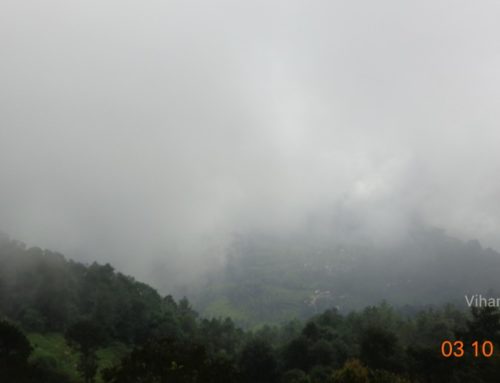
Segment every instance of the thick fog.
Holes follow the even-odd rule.
[[[203,265],[220,263],[226,241],[236,232],[290,230],[300,226],[312,215],[330,214],[340,209],[356,219],[364,231],[386,238],[400,235],[409,220],[418,219],[444,228],[451,234],[465,239],[478,238],[487,246],[500,248],[500,107],[500,1],[427,0],[423,1],[105,1],[89,0],[31,1],[1,0],[0,9],[0,230],[27,243],[56,250],[82,261],[111,262],[120,269],[145,277],[154,268],[200,269]]]

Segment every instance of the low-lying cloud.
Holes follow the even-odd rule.
[[[75,1],[21,2],[8,0],[0,5],[0,229],[31,244],[62,251],[83,261],[112,262],[122,269],[142,276],[165,260],[186,270],[221,257],[225,242],[234,232],[254,230],[289,230],[303,224],[311,214],[334,212],[340,206],[362,222],[364,230],[386,237],[395,235],[414,216],[464,238],[477,238],[499,250],[500,208],[499,104],[500,98],[500,4],[496,1],[421,1],[413,4],[396,1],[210,1]]]

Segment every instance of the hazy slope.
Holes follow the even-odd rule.
[[[211,275],[208,282],[191,291],[190,297],[197,309],[206,315],[231,315],[247,324],[287,320],[293,317],[305,318],[332,306],[345,312],[384,300],[398,306],[421,306],[446,303],[465,305],[465,294],[480,294],[494,296],[500,289],[500,254],[494,250],[482,248],[478,241],[462,241],[447,235],[443,231],[415,224],[402,239],[395,241],[381,241],[365,238],[358,241],[340,239],[333,234],[329,236],[315,232],[304,232],[288,236],[266,235],[242,236],[232,246],[225,269],[217,274]]]

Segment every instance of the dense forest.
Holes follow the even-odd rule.
[[[265,234],[241,235],[233,241],[228,252],[228,260],[224,269],[213,273],[204,283],[187,290],[195,308],[206,316],[231,316],[239,325],[251,327],[257,324],[280,323],[294,317],[304,320],[334,306],[343,314],[385,301],[403,310],[423,309],[433,305],[437,306],[450,303],[466,310],[465,294],[480,294],[487,296],[500,296],[500,254],[492,249],[483,248],[477,240],[463,241],[448,235],[440,229],[416,223],[409,228],[408,233],[397,240],[384,242],[352,235],[353,229],[342,231],[332,229],[325,233],[326,224],[319,227],[313,225],[286,236]]]
[[[445,340],[461,340],[467,345],[488,340],[500,347],[500,312],[491,308],[464,310],[450,305],[414,310],[397,308],[383,303],[344,313],[332,307],[303,320],[290,319],[275,325],[263,325],[243,330],[229,318],[199,316],[186,299],[176,300],[170,296],[161,296],[154,288],[115,271],[110,265],[86,265],[68,260],[60,254],[37,248],[27,248],[23,243],[3,237],[0,242],[0,369],[2,382],[76,382],[176,382],[312,383],[373,382],[495,382],[500,374],[500,359],[495,354],[491,357],[475,356],[469,348],[461,358],[446,358],[441,355],[441,343]]]

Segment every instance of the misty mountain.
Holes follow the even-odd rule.
[[[70,326],[78,321],[89,320],[97,322],[109,339],[127,343],[138,342],[160,333],[167,335],[173,333],[189,333],[196,315],[185,298],[177,303],[171,296],[162,296],[150,286],[131,277],[115,271],[110,264],[100,265],[96,263],[87,265],[67,259],[61,254],[36,247],[29,248],[24,243],[4,237],[0,237],[0,318],[5,317],[15,321],[28,331],[43,332],[63,332]]]
[[[5,383],[67,383],[51,375],[39,380],[37,373],[54,369],[74,383],[112,383],[172,381],[179,383],[344,383],[359,375],[362,382],[497,382],[500,375],[500,359],[490,362],[490,372],[471,358],[453,373],[436,352],[442,339],[483,337],[486,329],[494,329],[495,348],[500,344],[500,310],[475,308],[467,320],[464,309],[478,296],[500,298],[500,128],[500,1],[441,0],[399,1],[151,1],[0,1],[0,306],[0,382],[8,375],[15,343],[22,358],[14,370],[22,374],[34,367],[28,380],[11,379]],[[394,326],[381,319],[374,330],[358,326],[353,310],[372,319],[371,306],[376,304],[382,318],[399,317]],[[322,319],[283,341],[271,340],[289,324]],[[424,352],[406,339],[428,333]],[[33,365],[32,356],[46,356],[43,369]],[[424,332],[417,313],[429,314]],[[132,351],[118,366],[115,362],[123,356],[118,349]],[[249,342],[254,330],[266,335]],[[30,354],[30,343],[44,345]],[[376,357],[392,354],[386,361]],[[213,346],[226,339],[224,347]]]
[[[199,282],[190,282],[165,292],[165,299],[150,286],[115,271],[110,265],[84,264],[67,260],[60,254],[34,247],[30,249],[20,242],[2,238],[0,249],[0,311],[31,329],[58,330],[77,319],[89,317],[97,319],[121,340],[128,341],[146,336],[165,320],[164,314],[176,310],[176,304],[169,294],[180,298],[186,294],[196,310],[206,317],[230,317],[242,326],[253,326],[259,324],[284,322],[294,318],[305,319],[330,308],[335,308],[343,313],[385,301],[403,310],[414,312],[417,308],[452,303],[460,307],[465,305],[465,295],[481,294],[494,297],[500,290],[500,254],[492,249],[483,248],[477,240],[463,241],[448,235],[442,230],[415,223],[404,236],[399,235],[395,241],[381,240],[359,235],[346,235],[345,231],[331,232],[313,225],[306,230],[286,234],[256,233],[236,236],[227,250],[224,266],[203,276]],[[165,274],[163,279],[168,286],[169,276],[174,268]]]
[[[0,371],[6,383],[54,383],[167,381],[203,383],[352,382],[344,377],[362,375],[365,382],[409,383],[442,381],[490,383],[498,376],[499,366],[496,357],[478,363],[477,358],[468,358],[450,368],[447,360],[436,355],[441,340],[457,336],[461,339],[475,339],[486,332],[497,345],[500,334],[500,313],[494,308],[473,311],[469,314],[447,305],[435,309],[417,310],[410,316],[384,303],[344,315],[335,308],[319,312],[307,321],[289,321],[281,326],[266,326],[248,331],[236,327],[231,319],[209,319],[198,316],[186,299],[177,302],[169,296],[162,297],[151,287],[115,271],[111,265],[83,264],[67,260],[60,254],[34,247],[30,248],[18,241],[0,237]],[[318,288],[325,278],[317,267],[332,256],[317,256],[318,262],[304,268],[310,273],[290,275],[298,267],[302,249],[290,253],[296,245],[290,238],[254,237],[235,241],[232,258],[223,274],[236,286],[261,276],[261,289],[272,293],[278,289],[278,279],[270,278],[270,273],[285,268],[272,260],[280,259],[291,267],[282,276],[282,291],[291,291],[302,283],[311,283],[316,275]],[[484,267],[496,264],[491,261],[498,255],[482,249],[477,242],[464,243],[445,236],[442,232],[422,232],[414,247],[435,236],[428,249],[462,250],[461,256],[471,262],[470,255],[479,257]],[[354,268],[346,249],[333,247],[328,251],[344,254],[337,264],[353,268],[339,271],[339,275],[360,272],[362,261]],[[250,307],[254,302],[246,290],[240,288],[242,307]],[[264,307],[270,309],[276,296],[258,297]],[[375,276],[373,286],[382,277]],[[365,290],[360,288],[352,296]],[[260,311],[261,316],[271,313]]]
[[[264,234],[240,236],[233,243],[224,269],[211,275],[208,281],[188,294],[197,309],[207,315],[229,315],[245,324],[283,321],[293,317],[306,318],[333,306],[343,313],[385,301],[403,309],[453,303],[459,306],[465,305],[464,295],[480,294],[493,296],[500,291],[500,253],[488,248],[483,248],[477,240],[463,241],[448,235],[442,230],[415,223],[405,235],[391,242],[359,237],[357,241],[341,239],[345,236],[321,234],[314,230],[284,236]]]

